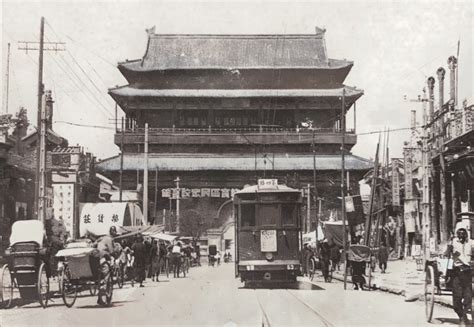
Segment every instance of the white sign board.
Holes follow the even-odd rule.
[[[278,180],[276,179],[259,179],[258,182],[258,188],[261,189],[277,189],[278,187]]]
[[[53,192],[53,209],[55,218],[62,220],[67,231],[69,235],[73,235],[73,229],[75,197],[75,188],[73,183],[69,183],[65,184],[52,184]]]
[[[261,230],[261,251],[264,252],[276,252],[277,250],[277,234],[276,230]]]

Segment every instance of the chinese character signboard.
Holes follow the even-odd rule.
[[[411,153],[409,150],[405,150],[404,153],[404,161],[405,181],[405,198],[408,199],[412,199],[413,197],[412,170],[413,170]]]
[[[394,158],[392,161],[392,205],[396,206],[400,206],[400,184],[399,180],[398,163]]]
[[[74,206],[75,208],[75,188],[73,183],[69,183],[67,184],[53,184],[53,206],[54,214],[55,218],[63,220],[64,225],[68,233],[73,236]]]
[[[161,194],[162,198],[167,198],[176,199],[179,197],[180,199],[187,198],[201,198],[205,197],[222,198],[230,198],[240,189],[218,188],[180,188],[179,190],[175,188],[170,188],[166,189],[162,189]]]

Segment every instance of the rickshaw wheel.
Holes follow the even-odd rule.
[[[1,307],[7,309],[11,307],[13,296],[13,280],[12,282],[10,271],[7,264],[5,264],[2,268],[0,272],[0,296],[1,304],[0,302]]]
[[[38,275],[37,288],[38,298],[40,303],[43,308],[46,308],[48,303],[49,297],[49,279],[46,272],[46,265],[42,262],[38,271]]]
[[[428,265],[426,269],[425,286],[425,310],[426,318],[427,322],[431,322],[433,314],[434,305],[435,285],[435,279],[434,270],[432,266]]]
[[[124,280],[124,268],[122,263],[119,263],[119,265],[117,273],[117,284],[119,288],[123,288]]]
[[[106,279],[104,284],[103,285],[101,280],[99,283],[99,295],[101,302],[103,306],[110,306],[112,298],[113,290],[113,281],[111,267],[107,262],[106,262],[101,265],[101,266],[100,270],[102,275],[102,273],[105,269],[101,268],[105,265],[107,265],[108,271]]]
[[[64,304],[69,308],[73,306],[76,300],[77,296],[77,286],[72,283],[71,279],[71,275],[68,267],[64,267],[61,280],[62,285],[61,286],[61,292]]]
[[[95,296],[97,293],[98,287],[96,283],[95,283],[91,285],[90,284],[89,291],[91,296]]]
[[[308,274],[309,279],[312,281],[314,278],[316,267],[316,265],[314,259],[310,259],[309,261]]]

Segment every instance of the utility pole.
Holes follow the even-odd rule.
[[[122,202],[123,186],[123,166],[124,148],[123,150],[124,144],[124,119],[122,116],[121,125],[121,136],[120,147],[121,151],[120,156],[120,164],[119,183],[119,202]]]
[[[144,179],[143,184],[144,182],[143,195],[143,205],[144,211],[143,209],[145,221],[148,223],[148,123],[145,123],[145,132],[144,153]]]
[[[422,148],[422,185],[423,189],[422,208],[422,225],[423,255],[423,261],[426,262],[426,260],[430,258],[430,251],[429,242],[431,233],[430,228],[430,185],[429,178],[430,174],[429,163],[429,151],[427,141],[428,137],[427,128],[428,120],[427,116],[428,116],[426,103],[429,101],[431,106],[433,102],[433,96],[434,78],[430,77],[428,80],[428,85],[430,97],[427,101],[425,88],[423,91],[423,100],[422,104],[423,116]]]
[[[179,184],[180,180],[178,176],[174,181],[175,183],[176,181],[176,232],[179,233],[180,231],[180,209],[179,205],[180,197],[180,191]]]
[[[347,246],[346,223],[346,215],[345,198],[346,194],[345,175],[345,130],[346,126],[345,121],[345,115],[346,111],[345,104],[345,89],[343,88],[342,94],[341,117],[341,130],[342,134],[341,143],[341,198],[342,212],[343,234],[343,247],[344,267],[344,291],[347,287]]]
[[[314,189],[313,198],[313,202],[316,206],[316,201],[318,197],[317,187],[316,182],[316,161],[315,140],[315,131],[313,126],[312,135],[312,142],[313,162],[313,185]],[[316,215],[315,223],[316,227],[315,230],[316,239],[317,241],[318,234],[318,230],[319,218],[315,210],[315,217]]]
[[[155,168],[155,186],[154,203],[154,216],[155,220],[157,216],[157,208],[158,190],[158,170],[159,169]]]
[[[37,210],[38,219],[44,223],[46,218],[46,96],[48,95],[43,95],[42,99],[42,103],[40,121],[40,134],[39,136],[40,140],[39,145],[38,162],[39,170],[38,180],[39,184],[38,195],[38,206]]]
[[[307,214],[305,226],[305,233],[308,233],[310,230],[310,224],[311,206],[310,194],[311,188],[311,186],[308,182],[307,187],[308,192],[307,195]]]
[[[40,29],[40,37],[39,42],[35,41],[19,41],[19,50],[24,50],[27,52],[33,50],[39,50],[38,71],[37,104],[37,135],[38,135],[36,152],[37,156],[35,184],[35,195],[34,201],[36,214],[38,215],[38,220],[40,213],[39,202],[40,190],[41,188],[45,189],[45,185],[40,185],[40,154],[41,150],[40,146],[42,133],[41,128],[42,106],[44,90],[43,79],[43,55],[44,51],[65,51],[65,42],[44,42],[44,25],[45,19],[41,16]],[[47,155],[45,150],[43,155]],[[43,132],[45,136],[47,131]],[[45,43],[48,47],[44,47]],[[33,48],[29,46],[33,44]],[[44,158],[45,164],[46,162],[46,158]],[[46,148],[46,142],[44,147]]]
[[[8,43],[7,48],[7,65],[6,70],[5,93],[4,112],[6,114],[8,114],[9,98],[9,76],[10,56],[10,43]]]

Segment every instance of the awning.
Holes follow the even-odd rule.
[[[267,159],[260,157],[230,154],[226,155],[186,154],[149,154],[148,159],[148,166],[150,170],[167,171],[210,171],[214,170],[227,171],[250,171],[259,170],[292,171],[313,170],[313,155],[297,155],[289,154],[281,155],[276,155],[272,158],[273,164]],[[341,156],[337,155],[316,155],[316,170],[341,170]],[[359,170],[364,171],[373,168],[373,162],[367,159],[353,155],[345,155],[345,170]],[[144,164],[144,159],[143,154],[125,154],[123,158],[123,170],[143,170]],[[97,167],[103,171],[120,171],[120,157],[116,156],[102,161],[97,164]]]
[[[119,236],[114,239],[116,239],[124,238],[140,234],[147,236],[161,232],[165,229],[163,225],[143,225],[141,226],[122,226],[117,229]]]
[[[168,234],[160,233],[157,233],[149,235],[150,237],[161,240],[169,242],[171,242],[177,238],[177,236],[170,235]]]
[[[111,226],[131,226],[132,222],[129,207],[127,202],[116,203],[112,202],[110,203],[85,203],[81,204],[80,225],[80,236],[82,237],[89,233],[98,236],[108,234]]]
[[[342,221],[337,221],[335,222],[324,222],[325,230],[325,236],[330,246],[334,244],[338,246],[339,247],[343,247],[343,228]]]
[[[45,236],[45,231],[44,226],[42,222],[38,220],[21,220],[16,222],[12,225],[12,229],[10,239],[10,245],[22,242],[36,242],[39,246],[43,246],[43,240]]]

